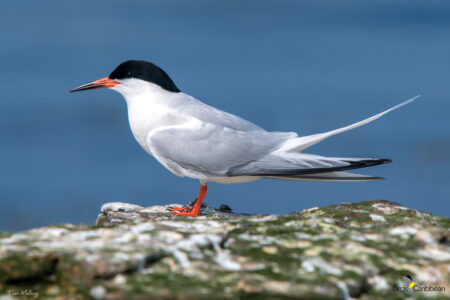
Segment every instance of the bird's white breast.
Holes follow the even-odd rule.
[[[189,117],[178,112],[174,109],[176,102],[180,101],[174,95],[174,93],[169,93],[162,90],[161,91],[156,88],[155,90],[149,89],[147,92],[135,94],[124,94],[127,103],[130,128],[135,138],[140,145],[147,153],[152,154],[147,143],[147,138],[150,132],[156,129],[164,127],[180,125],[189,121]]]

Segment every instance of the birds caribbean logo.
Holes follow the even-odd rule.
[[[419,280],[415,277],[410,275],[407,275],[403,277],[402,282],[403,291],[408,295],[412,295],[416,294],[419,290],[420,284]]]

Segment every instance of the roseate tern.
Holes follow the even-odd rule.
[[[198,198],[193,207],[174,208],[170,213],[180,216],[199,216],[201,204],[205,196],[208,181],[226,184],[248,182],[264,178],[305,181],[364,181],[379,180],[383,178],[345,172],[350,170],[392,162],[388,159],[327,157],[303,153],[303,150],[332,136],[366,124],[394,110],[415,100],[417,96],[387,110],[357,123],[327,132],[305,136],[299,136],[293,132],[269,132],[246,120],[205,104],[193,97],[180,91],[168,75],[159,67],[149,62],[130,60],[119,65],[109,76],[75,88],[69,92],[103,88],[107,88],[121,93],[127,102],[129,122],[133,135],[142,148],[170,171],[177,176],[199,179],[201,186]]]

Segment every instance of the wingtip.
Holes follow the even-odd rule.
[[[353,166],[349,168],[347,169],[355,169],[368,167],[385,164],[390,163],[393,161],[390,159],[377,159],[373,158],[375,159],[371,159],[351,160],[341,160],[349,164],[349,166]]]

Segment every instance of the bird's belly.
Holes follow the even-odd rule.
[[[262,178],[261,177],[251,176],[236,176],[232,177],[218,177],[208,178],[208,181],[210,181],[223,184],[230,184],[245,183],[258,180]]]

